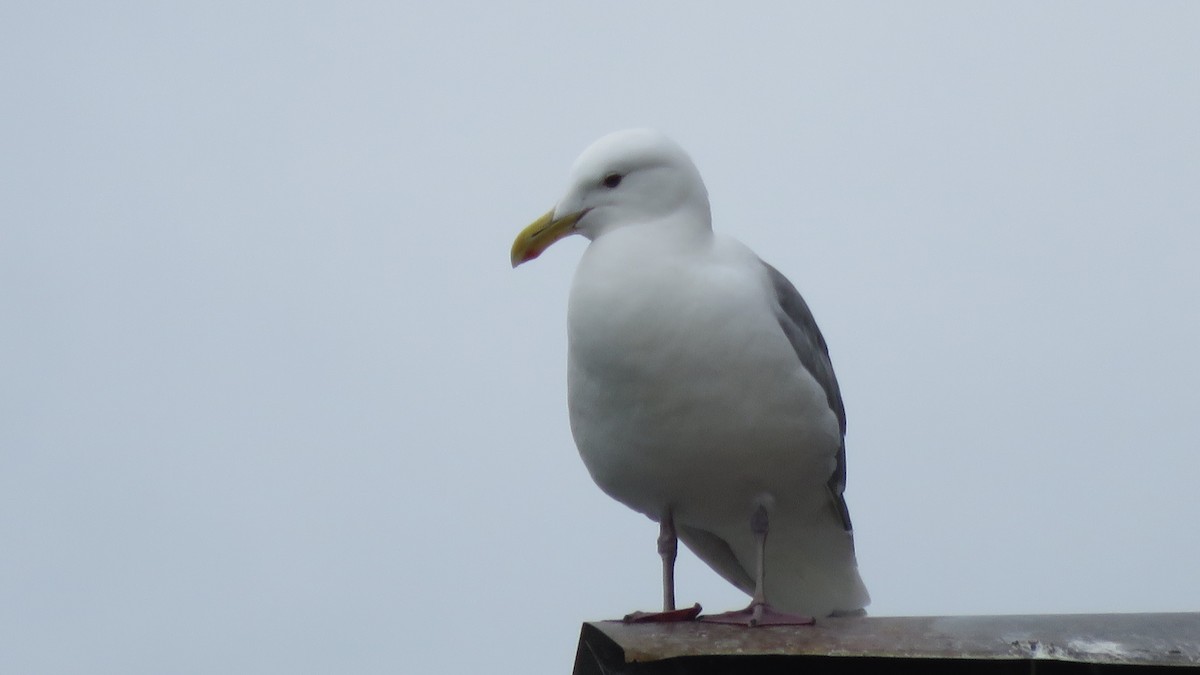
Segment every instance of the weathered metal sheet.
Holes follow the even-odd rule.
[[[986,664],[1018,666],[1002,672],[1032,672],[1037,663],[1079,664],[1083,669],[1057,668],[1058,672],[1106,672],[1117,666],[1122,672],[1134,667],[1200,667],[1200,613],[1124,614],[945,617],[872,617],[825,619],[810,627],[745,628],[697,622],[635,625],[609,621],[584,624],[575,673],[737,672],[734,662],[740,659],[743,666],[759,663],[780,663],[779,657],[863,660],[877,673],[928,661],[953,660],[963,666],[954,670],[1000,672]],[[655,664],[673,664],[669,669],[654,669]],[[704,665],[725,664],[716,670]]]

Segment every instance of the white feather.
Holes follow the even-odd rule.
[[[861,609],[869,601],[856,567],[851,533],[843,530],[827,488],[841,442],[839,422],[820,383],[802,365],[780,325],[772,283],[761,260],[739,242],[712,233],[706,190],[693,164],[675,144],[655,132],[639,130],[608,136],[587,150],[576,164],[573,183],[557,213],[590,209],[577,227],[592,240],[578,267],[569,299],[569,400],[571,427],[581,455],[594,480],[610,496],[657,521],[670,508],[678,525],[707,531],[728,543],[742,569],[731,569],[733,561],[707,560],[731,580],[754,569],[757,554],[749,519],[759,503],[769,507],[765,592],[778,609],[821,616]],[[603,186],[603,177],[614,172],[623,176],[617,189]]]

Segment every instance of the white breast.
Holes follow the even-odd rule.
[[[591,244],[578,269],[571,294],[569,318],[569,398],[572,429],[583,460],[597,484],[612,497],[655,519],[670,505],[679,520],[715,529],[744,528],[755,499],[765,493],[800,510],[819,509],[840,441],[838,423],[819,384],[803,368],[777,322],[770,285],[757,258],[738,243],[708,237],[681,247],[678,240],[662,241],[638,227],[606,234]]]

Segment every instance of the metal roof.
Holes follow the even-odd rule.
[[[1200,667],[1200,613],[1130,614],[929,617],[871,617],[822,619],[815,626],[747,628],[698,622],[646,624],[626,624],[615,620],[583,624],[575,666],[576,675],[613,675],[619,673],[754,673],[797,672],[802,665],[806,672],[840,672],[853,665],[855,672],[899,672],[920,665],[925,672],[1033,673],[1040,667],[1043,672],[1125,672]]]

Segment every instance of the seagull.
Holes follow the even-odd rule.
[[[513,268],[536,258],[557,241],[576,233],[590,240],[575,273],[568,304],[568,402],[570,426],[581,457],[595,483],[608,495],[659,524],[658,550],[662,560],[663,612],[633,612],[630,621],[691,620],[701,607],[675,608],[674,565],[679,539],[713,570],[752,598],[749,607],[701,619],[745,625],[804,625],[819,617],[862,614],[870,599],[857,568],[850,516],[846,503],[845,410],[825,341],[806,302],[787,278],[738,241],[713,231],[708,194],[697,167],[682,148],[659,131],[634,128],[604,136],[584,151],[572,168],[568,190],[554,208],[519,233],[510,252]]]

